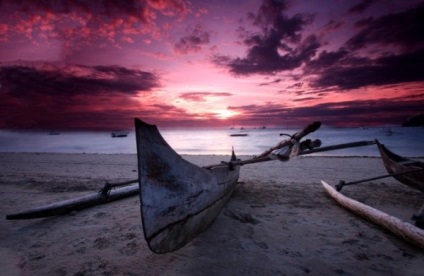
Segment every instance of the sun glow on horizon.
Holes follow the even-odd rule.
[[[224,109],[222,110],[217,110],[214,112],[216,116],[218,119],[225,120],[230,118],[236,115],[238,115],[238,113],[230,110]]]

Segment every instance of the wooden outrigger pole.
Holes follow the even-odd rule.
[[[111,187],[126,185],[138,182],[138,180],[133,180],[120,183],[116,183],[112,184],[107,182],[102,190],[95,194],[84,196],[55,203],[43,206],[14,214],[6,215],[6,219],[10,220],[33,219],[61,215],[74,211],[80,210],[97,205],[114,201],[138,194],[139,189],[138,185],[134,185],[111,190]]]

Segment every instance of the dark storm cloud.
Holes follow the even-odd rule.
[[[281,82],[283,80],[279,78],[272,81],[263,83],[261,83],[257,86],[268,86],[273,84],[277,84]]]
[[[303,15],[297,14],[291,17],[284,14],[287,8],[286,1],[265,0],[256,14],[248,14],[254,26],[260,27],[260,33],[250,33],[246,32],[241,36],[244,36],[243,42],[248,48],[247,56],[243,58],[233,58],[226,56],[216,56],[214,59],[215,63],[228,67],[232,73],[236,75],[265,74],[271,74],[279,71],[295,69],[315,55],[316,51],[320,46],[318,39],[313,35],[303,38],[301,33],[306,25],[311,24],[313,16],[309,15]]]
[[[307,97],[303,98],[293,99],[294,102],[301,102],[305,101],[316,100],[321,99],[317,97]]]
[[[311,106],[306,106],[293,108],[277,103],[262,105],[232,106],[228,109],[236,110],[242,114],[240,119],[247,123],[255,124],[259,120],[267,120],[280,125],[302,126],[317,120],[327,125],[338,126],[350,126],[354,123],[359,126],[371,123],[378,125],[391,124],[396,123],[400,125],[403,121],[413,115],[421,113],[424,105],[424,100],[423,95],[412,98],[405,97],[387,100],[365,100],[324,103]]]
[[[259,119],[270,118],[272,117],[277,118],[289,110],[291,109],[283,104],[273,103],[266,103],[268,104],[260,105],[256,104],[241,106],[229,106],[228,109],[238,111],[251,118]]]
[[[345,62],[345,58],[348,56],[349,52],[345,49],[342,48],[337,51],[331,52],[324,51],[320,53],[320,55],[315,59],[308,62],[306,69],[305,68],[306,73],[320,73],[321,71],[336,65],[339,64],[343,65]],[[349,60],[349,65],[351,65],[352,61],[352,57]]]
[[[79,13],[98,15],[100,14],[104,16],[114,17],[118,15],[126,14],[146,21],[144,11],[147,7],[146,3],[134,0],[120,1],[103,1],[99,2],[91,1],[74,1],[40,0],[38,1],[5,1],[5,5],[7,3],[14,6],[17,11],[28,14],[37,14],[40,12],[49,12],[63,14],[68,14],[76,12]]]
[[[135,98],[141,93],[147,93],[152,89],[159,86],[159,80],[154,74],[137,70],[132,70],[115,66],[100,66],[92,67],[76,65],[57,66],[50,64],[42,64],[35,66],[12,65],[0,67],[0,118],[0,128],[24,128],[28,129],[41,128],[45,129],[102,128],[116,127],[122,125],[128,126],[131,121],[131,115],[141,104]],[[119,120],[121,124],[116,123]]]
[[[362,0],[362,1],[355,5],[351,7],[348,11],[350,13],[361,13],[363,12],[370,7],[373,3],[377,2],[377,0]]]
[[[320,76],[312,83],[313,86],[322,88],[335,86],[341,89],[353,89],[363,87],[369,85],[382,85],[402,83],[417,81],[424,81],[424,48],[422,50],[415,52],[398,55],[392,55],[375,59],[364,60],[363,64],[355,64],[356,60],[350,61],[349,58],[344,60],[345,64],[341,62],[331,67],[326,68],[320,72]],[[349,64],[350,62],[351,66],[344,66]]]
[[[422,107],[424,103],[423,99],[408,100],[403,98],[397,98],[399,99],[381,100],[367,100],[349,101],[337,103],[325,103],[310,107],[303,107],[295,109],[290,113],[290,117],[296,118],[298,116],[313,117],[328,125],[341,126],[352,126],[352,123],[356,123],[357,125],[373,123],[379,125],[398,123],[399,126],[405,119],[422,111]]]
[[[188,34],[180,39],[174,46],[174,50],[178,53],[182,54],[186,54],[192,52],[197,52],[201,50],[202,46],[209,44],[210,40],[210,31],[205,30],[203,26],[198,24],[194,27],[190,27],[186,30]]]
[[[324,26],[323,31],[329,33],[335,31],[339,29],[345,25],[345,22],[335,21],[334,19],[330,19],[330,21]]]
[[[365,21],[361,21],[362,30],[347,41],[346,46],[350,49],[357,49],[369,46],[371,44],[381,44],[385,45],[390,44],[401,47],[424,47],[424,3],[417,7],[400,13],[391,14],[375,19],[368,19]]]
[[[183,93],[178,97],[188,101],[192,101],[201,102],[206,101],[206,97],[225,97],[232,96],[232,94],[227,92],[186,92],[188,93]]]
[[[313,76],[314,80],[310,83],[313,87],[321,89],[335,88],[342,89],[352,89],[372,85],[386,85],[424,80],[423,56],[424,42],[424,3],[408,10],[384,15],[378,18],[369,17],[360,19],[355,25],[357,31],[338,49],[333,51],[323,50],[316,58],[316,53],[323,44],[313,35],[303,38],[305,29],[312,22],[313,16],[304,14],[296,14],[290,17],[286,15],[288,7],[286,1],[276,1],[268,0],[263,2],[257,13],[250,13],[249,18],[253,25],[260,28],[260,32],[254,33],[249,33],[246,28],[239,28],[239,33],[244,45],[248,46],[246,57],[233,58],[228,56],[215,56],[214,63],[228,67],[234,75],[267,74],[274,74],[281,71],[299,68],[303,65],[303,77]],[[349,9],[349,13],[360,14],[378,1],[362,1]],[[329,32],[337,31],[344,23],[330,19],[329,23],[323,30]]]
[[[0,73],[1,93],[6,93],[13,96],[25,96],[26,93],[35,93],[40,96],[44,95],[71,96],[80,94],[85,95],[108,94],[112,93],[125,94],[135,94],[141,91],[148,91],[159,85],[157,76],[152,73],[128,69],[116,66],[100,66],[92,67],[77,65],[58,66],[46,65],[39,67],[17,66],[8,66],[0,67]]]
[[[315,75],[316,79],[310,84],[317,88],[323,88],[330,87],[342,89],[353,89],[373,85],[384,85],[420,81],[424,81],[424,34],[422,27],[424,23],[424,4],[404,12],[382,16],[377,19],[368,19],[361,23],[361,30],[353,36],[338,50],[331,52],[324,51],[315,59],[310,61],[304,69],[305,75]],[[363,55],[363,50],[374,51],[372,55]]]
[[[299,83],[296,83],[287,87],[289,89],[294,88],[298,89],[302,88],[303,84],[302,82],[297,82]]]

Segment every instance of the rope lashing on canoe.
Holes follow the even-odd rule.
[[[424,169],[420,168],[420,169],[413,170],[399,173],[393,174],[389,174],[375,177],[359,180],[358,181],[346,182],[342,180],[335,186],[337,191],[341,191],[341,189],[345,186],[359,184],[365,182],[381,179],[385,178],[398,176],[407,174],[419,172],[424,171]]]
[[[313,141],[311,139],[307,139],[299,143],[299,141],[293,138],[290,140],[291,144],[285,146],[279,149],[272,151],[269,155],[271,159],[277,159],[280,161],[288,161],[290,158],[295,157],[301,154],[305,151],[310,151],[321,146],[322,143],[320,139],[317,139]],[[294,137],[287,134],[280,134],[280,136],[282,135],[286,135],[290,137]]]
[[[316,139],[313,141],[310,139],[306,139],[300,143],[300,150],[301,152],[307,150],[312,150],[321,146],[322,144],[321,140],[320,139]]]
[[[289,143],[280,148],[275,149],[271,152],[269,153],[269,157],[274,160],[278,159],[280,161],[288,161],[292,156],[296,156],[299,151],[297,150],[296,152],[296,148],[299,149],[298,142],[294,139],[294,135],[292,135],[285,133],[280,133],[280,136],[286,136],[290,138]]]
[[[317,139],[313,141],[311,139],[307,139],[303,141],[299,142],[294,136],[295,135],[290,135],[285,133],[281,133],[280,136],[286,136],[290,137],[290,144],[286,145],[279,149],[276,149],[269,154],[270,158],[273,159],[277,159],[281,161],[287,161],[292,157],[298,156],[301,152],[308,150],[312,150],[321,146],[322,143],[320,139]]]
[[[132,180],[118,183],[109,183],[107,180],[104,186],[99,192],[100,193],[104,196],[109,196],[112,189],[113,188],[121,186],[123,186],[135,183],[139,181],[139,179],[134,179],[136,180]]]
[[[289,144],[282,147],[278,149],[273,150],[269,155],[270,158],[275,160],[276,159],[283,162],[287,161],[292,157],[294,157],[298,155],[300,146],[298,141],[294,140],[296,139],[291,139]]]

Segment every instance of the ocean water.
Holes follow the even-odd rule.
[[[180,154],[201,155],[229,155],[233,146],[237,155],[257,155],[288,137],[278,135],[282,133],[293,134],[300,130],[278,128],[234,130],[213,128],[206,129],[194,129],[160,129],[161,134],[176,152]],[[60,153],[90,153],[113,154],[125,153],[136,154],[135,133],[130,131],[128,136],[123,138],[112,138],[109,132],[62,132],[58,135],[51,135],[47,132],[21,132],[0,130],[0,152],[37,152]],[[396,153],[408,157],[424,157],[424,128],[405,128],[399,127],[381,128],[329,128],[323,127],[306,137],[312,139],[320,139],[323,147],[343,143],[377,139]],[[313,154],[321,156],[379,156],[377,147],[374,145],[340,150]],[[230,134],[243,133],[248,136],[236,137],[231,137]]]

